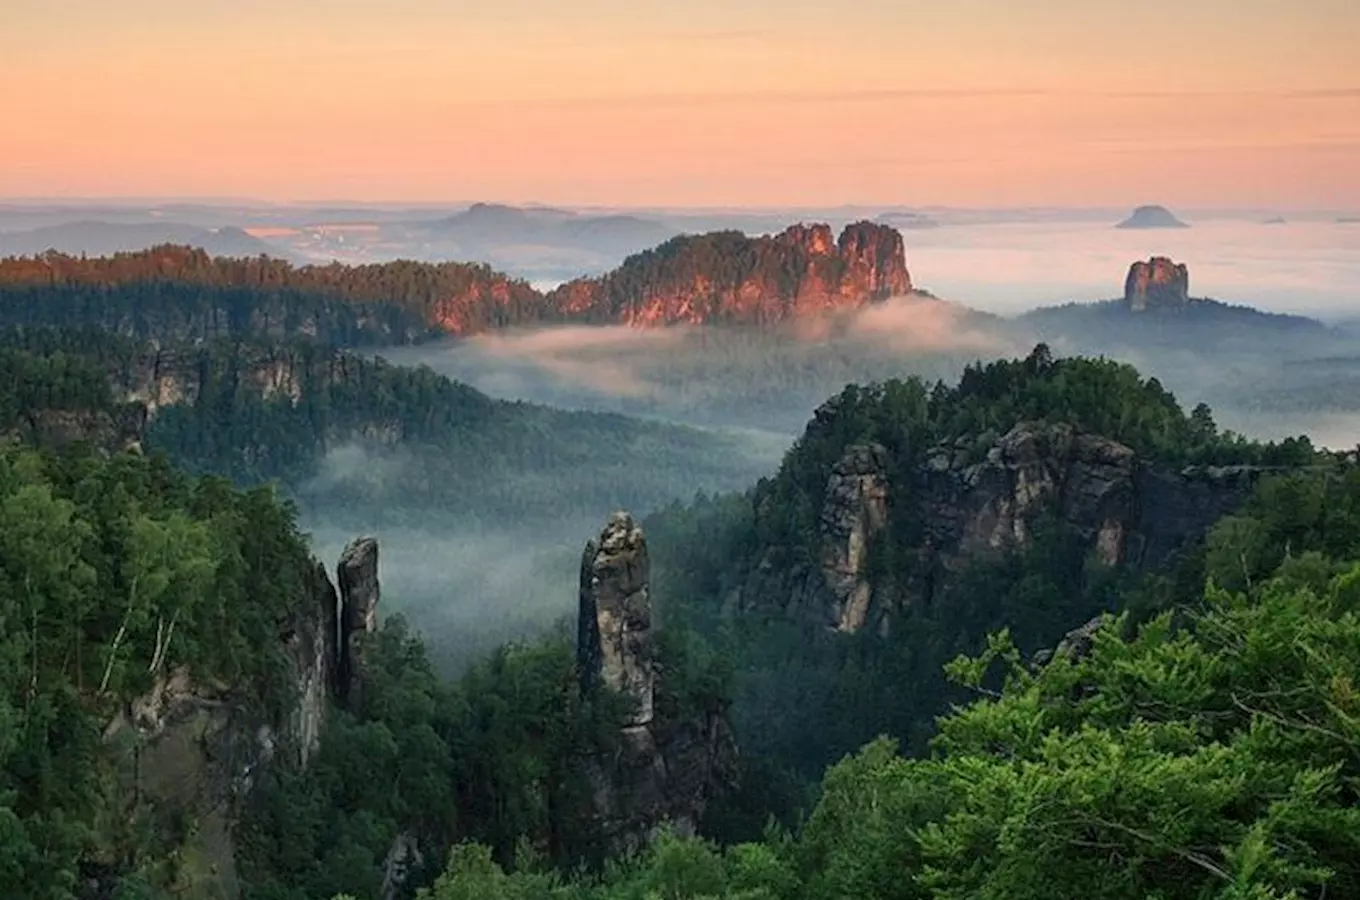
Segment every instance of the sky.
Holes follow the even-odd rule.
[[[1360,3],[1355,0],[850,0],[571,0],[0,0],[0,197],[245,197],[277,201],[494,201],[629,206],[945,205],[950,206],[1221,206],[1360,210]]]

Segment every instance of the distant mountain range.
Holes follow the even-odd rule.
[[[479,203],[449,218],[413,224],[412,228],[436,238],[455,241],[468,251],[467,259],[484,259],[486,253],[506,245],[536,245],[626,255],[648,248],[678,234],[677,230],[660,222],[629,215],[589,215],[553,208],[525,208],[494,204]]]
[[[213,256],[246,257],[269,255],[276,258],[297,260],[297,256],[288,250],[255,237],[236,227],[206,228],[183,223],[113,223],[98,221],[81,221],[0,234],[0,256],[30,256],[53,251],[71,255],[102,256],[116,253],[141,251],[153,245],[174,244],[202,249]]]

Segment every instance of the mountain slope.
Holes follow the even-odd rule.
[[[646,509],[698,490],[730,489],[747,482],[761,466],[739,439],[714,432],[599,413],[569,412],[528,404],[499,401],[422,368],[403,368],[305,342],[222,341],[190,346],[158,346],[86,329],[0,330],[0,343],[12,372],[54,372],[67,408],[116,403],[119,409],[140,406],[146,447],[161,450],[186,471],[219,473],[245,485],[279,479],[306,502],[355,511],[369,527],[410,517],[422,520],[545,522],[571,515],[602,516],[616,507]],[[0,406],[12,410],[29,403],[26,393]],[[117,441],[106,427],[96,442]],[[12,428],[25,425],[11,412]]]
[[[751,494],[665,510],[646,522],[655,551],[659,598],[742,659],[734,716],[740,744],[756,757],[752,797],[817,773],[876,734],[893,733],[915,752],[925,747],[935,716],[952,698],[941,669],[956,653],[980,651],[982,634],[1006,625],[1026,653],[1055,644],[1066,630],[1119,603],[1158,606],[1195,589],[1202,538],[1215,521],[1243,504],[1261,478],[1316,463],[1307,439],[1262,446],[1218,431],[1207,408],[1186,415],[1158,383],[1117,362],[1052,358],[1040,347],[1027,359],[971,366],[955,388],[911,379],[847,390],[820,408],[775,475],[761,481]],[[755,824],[737,807],[731,821]]]

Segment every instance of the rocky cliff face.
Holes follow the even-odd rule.
[[[288,672],[288,696],[271,698],[275,712],[261,707],[236,686],[204,681],[184,667],[162,675],[145,695],[134,699],[110,721],[103,735],[118,782],[119,795],[129,817],[139,808],[169,820],[177,816],[198,826],[186,834],[178,853],[195,881],[193,896],[234,899],[239,893],[232,832],[243,805],[266,766],[306,767],[315,755],[328,708],[333,701],[348,702],[338,689],[355,690],[350,679],[358,678],[352,659],[362,643],[358,632],[373,630],[378,596],[376,542],[364,537],[349,545],[339,567],[343,593],[338,594],[322,564],[316,563],[308,581],[307,596],[290,619],[281,624],[278,639]]]
[[[1029,548],[1039,521],[1049,516],[1070,528],[1105,565],[1155,568],[1244,501],[1262,470],[1246,467],[1161,468],[1140,459],[1131,448],[1099,435],[1080,433],[1063,424],[1021,423],[997,440],[980,458],[968,440],[933,447],[906,476],[907,484],[893,484],[885,449],[877,446],[852,445],[828,475],[817,539],[822,552],[813,564],[776,564],[785,548],[766,548],[750,569],[732,600],[742,608],[782,607],[832,628],[852,632],[871,624],[886,628],[894,610],[915,603],[930,603],[966,563]],[[907,577],[873,571],[871,545],[900,516],[913,517],[919,537]],[[756,517],[774,514],[757,498]]]
[[[871,543],[888,524],[888,485],[886,475],[886,451],[879,445],[853,445],[831,471],[820,521],[822,542],[821,571],[830,602],[828,609],[838,631],[855,632],[864,625],[868,616],[874,587],[868,576],[868,554]]]
[[[1125,281],[1124,302],[1131,311],[1163,310],[1183,308],[1190,303],[1187,265],[1176,263],[1166,257],[1155,256],[1146,261],[1138,261],[1131,265]]]
[[[306,386],[322,387],[355,378],[365,363],[349,353],[300,347],[286,344],[240,344],[232,347],[229,368],[220,355],[194,346],[163,347],[147,344],[130,360],[120,360],[108,366],[111,387],[122,400],[144,406],[148,417],[155,417],[164,406],[196,404],[206,385],[216,380],[230,381],[232,387],[247,388],[265,399],[286,398],[294,403],[300,399]]]
[[[26,411],[21,420],[6,432],[31,445],[48,448],[60,448],[76,442],[88,443],[105,453],[113,454],[126,450],[140,449],[148,415],[146,407],[139,403],[122,403],[112,410],[76,409],[34,409]]]
[[[645,845],[663,825],[669,824],[682,834],[693,833],[712,796],[730,779],[736,749],[723,710],[713,709],[686,716],[666,715],[657,701],[665,677],[654,654],[647,546],[640,527],[627,513],[615,513],[597,538],[586,545],[580,572],[578,663],[584,692],[612,689],[630,701],[630,711],[613,754],[586,760],[596,826],[609,853],[629,852]]]
[[[889,226],[861,221],[846,227],[837,240],[827,224],[795,225],[772,237],[749,237],[732,231],[674,238],[655,249],[630,257],[620,268],[600,278],[579,280],[562,286],[546,297],[551,308],[564,319],[621,323],[641,326],[714,323],[762,325],[811,314],[855,308],[913,291],[901,233]]]

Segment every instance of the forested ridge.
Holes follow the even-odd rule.
[[[278,337],[306,337],[337,346],[365,346],[409,342],[441,334],[441,320],[458,323],[457,332],[553,319],[544,311],[541,295],[526,283],[498,273],[481,264],[396,262],[355,266],[339,264],[297,266],[268,256],[243,259],[211,256],[196,248],[168,245],[92,259],[49,252],[38,257],[0,259],[0,322],[10,325],[94,326],[135,337],[177,340],[268,334]]]
[[[984,425],[1003,430],[1018,419],[1048,417],[1106,429],[1167,464],[1270,465],[1249,501],[1167,570],[1136,577],[1094,569],[1057,534],[1040,536],[1027,554],[983,568],[955,608],[913,618],[886,640],[873,635],[829,636],[809,647],[805,628],[724,613],[723,571],[756,543],[748,497],[711,498],[649,519],[666,610],[697,625],[731,663],[738,706],[746,691],[748,715],[737,723],[748,763],[741,795],[709,818],[707,840],[664,837],[640,856],[593,876],[564,878],[531,861],[505,867],[474,842],[458,845],[428,898],[958,898],[1290,898],[1344,896],[1360,888],[1356,851],[1360,842],[1360,712],[1352,674],[1360,657],[1360,472],[1348,455],[1318,454],[1303,440],[1264,447],[1218,432],[1204,407],[1186,416],[1158,386],[1111,362],[1046,359],[1042,352],[1031,359],[976,367],[957,388],[932,391],[912,384],[847,390],[862,412],[829,437],[813,426],[763,492],[780,502],[825,482],[807,458],[824,439],[823,467],[866,434],[886,440],[904,410],[884,398],[915,399],[923,441]],[[870,735],[804,793],[795,769],[819,753],[836,759],[857,730]],[[1057,654],[1036,654],[1100,609],[1113,609],[1102,626],[1064,644]],[[932,694],[913,682],[937,663],[953,688]],[[793,722],[768,722],[749,711],[811,707]],[[793,694],[794,704],[770,704],[771,691]],[[761,810],[787,813],[784,823],[767,823]]]
[[[220,478],[188,479],[157,458],[123,453],[110,459],[78,451],[58,455],[12,446],[0,450],[0,539],[4,544],[0,573],[0,678],[0,879],[7,896],[41,898],[82,896],[82,871],[159,866],[176,828],[131,794],[119,776],[117,752],[106,753],[101,734],[122,707],[180,666],[189,665],[202,682],[223,684],[246,707],[267,718],[289,702],[281,633],[302,613],[312,566],[289,509],[265,488],[240,494]]]
[[[619,711],[581,704],[570,638],[561,633],[502,649],[455,683],[442,682],[400,617],[389,618],[373,645],[372,688],[360,709],[334,712],[309,768],[270,767],[236,833],[241,896],[277,900],[377,899],[389,848],[409,833],[426,852],[405,888],[431,900],[482,898],[837,900],[841,898],[1143,898],[1239,900],[1344,897],[1360,891],[1360,705],[1353,681],[1360,664],[1360,471],[1343,455],[1318,453],[1303,439],[1265,446],[1219,432],[1207,407],[1185,414],[1161,386],[1114,362],[1052,358],[1041,348],[1028,359],[973,366],[956,387],[907,381],[846,389],[833,417],[812,424],[776,474],[748,494],[705,498],[660,512],[645,523],[654,551],[667,705],[714,695],[732,697],[747,764],[740,792],[712,811],[701,838],[664,835],[634,859],[598,860],[572,760],[610,745]],[[153,424],[147,454],[13,446],[0,455],[0,538],[10,543],[0,560],[0,884],[23,898],[195,896],[195,861],[173,851],[194,822],[166,822],[122,788],[101,735],[116,710],[179,665],[239,693],[267,717],[287,667],[286,638],[314,570],[292,508],[267,489],[237,490],[224,477],[183,475],[154,448],[167,408]],[[1059,421],[1106,434],[1167,465],[1269,465],[1250,500],[1163,572],[1109,572],[1074,554],[1062,529],[1038,535],[1028,551],[980,566],[950,608],[924,611],[887,634],[810,635],[802,624],[725,609],[730,567],[767,542],[803,554],[829,467],[855,442],[881,441],[903,467],[942,441],[975,436],[978,453],[1019,420]],[[79,354],[66,337],[25,332],[0,352],[9,424],[34,418],[38,404],[100,412],[118,400],[107,378],[114,351]],[[1102,609],[1116,612],[1088,646],[1069,646],[1041,665],[1033,655]],[[909,520],[880,547],[875,565],[894,568],[912,539]],[[804,691],[805,719],[762,720],[755,712],[790,708],[769,699]],[[246,414],[219,394],[220,425]],[[953,687],[935,690],[930,672],[947,673]],[[431,400],[413,386],[405,410]],[[178,434],[213,435],[208,421]]]
[[[469,335],[510,326],[562,323],[683,322],[766,324],[792,317],[800,303],[849,308],[911,291],[899,233],[887,226],[862,221],[846,228],[838,245],[827,226],[796,225],[777,236],[749,236],[732,231],[674,237],[654,249],[631,255],[606,276],[577,280],[546,293],[482,264],[458,262],[426,263],[407,260],[361,265],[298,265],[265,256],[246,258],[214,257],[199,249],[169,244],[92,259],[50,251],[36,256],[0,259],[0,325],[96,326],[130,336],[163,340],[189,340],[267,334],[276,337],[302,337],[345,347],[414,343],[441,335]]]
[[[146,448],[158,450],[186,472],[220,474],[241,485],[281,481],[300,502],[366,509],[389,522],[439,515],[464,521],[541,520],[588,511],[599,517],[616,507],[646,509],[692,491],[685,479],[731,484],[752,466],[736,437],[606,413],[565,411],[523,402],[499,401],[423,367],[394,366],[311,342],[258,338],[160,345],[90,329],[29,328],[0,330],[0,366],[16,376],[0,385],[0,430],[17,428],[25,408],[114,412],[130,400],[158,406],[143,435]]]

